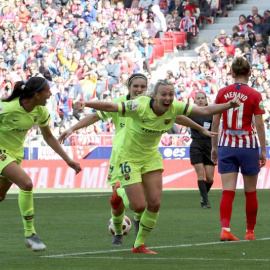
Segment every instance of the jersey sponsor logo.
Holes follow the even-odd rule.
[[[165,119],[164,121],[164,125],[165,123],[166,125],[170,123],[171,121],[171,119]]]
[[[27,132],[29,130],[27,129],[13,129],[13,131],[18,132]]]
[[[243,135],[248,135],[249,133],[247,131],[243,130],[231,130],[227,129],[229,130],[225,130],[225,134],[228,135],[236,136]]]
[[[33,121],[36,122],[37,122],[37,118],[39,117],[35,116],[34,115]]]
[[[138,104],[137,101],[129,101],[128,100],[127,105],[128,110],[133,111],[137,109],[138,108]]]
[[[147,133],[162,133],[162,134],[167,132],[169,130],[153,130],[147,129],[142,127],[141,130],[145,131]]]

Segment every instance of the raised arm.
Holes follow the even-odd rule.
[[[217,133],[213,132],[206,129],[189,118],[181,115],[180,117],[180,115],[176,117],[175,123],[186,126],[187,127],[191,127],[189,128],[195,129],[199,131],[203,134],[209,137],[213,137],[219,133]]]
[[[262,115],[256,115],[255,118],[255,124],[259,140],[261,148],[261,150],[259,160],[259,166],[262,167],[266,164],[266,144],[265,133],[265,129],[262,117]]]
[[[77,123],[76,124],[72,126],[68,129],[63,132],[58,139],[59,142],[62,143],[75,131],[87,126],[91,125],[100,120],[100,118],[97,113],[94,113],[90,115],[85,117]]]
[[[97,101],[89,101],[85,102],[76,102],[74,105],[74,109],[77,110],[82,110],[85,108],[83,107],[88,107],[94,109],[107,112],[118,112],[118,104],[116,103],[107,102]]]
[[[230,109],[231,108],[239,107],[241,103],[240,102],[238,98],[235,98],[230,101],[226,103],[221,104],[213,105],[202,107],[196,107],[194,106],[191,111],[190,115],[195,116],[202,116],[213,115],[221,113],[226,110]]]

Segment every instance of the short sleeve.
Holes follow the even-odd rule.
[[[130,117],[135,114],[137,114],[137,109],[138,111],[139,104],[137,100],[131,100],[127,101],[118,103],[118,111],[121,115],[118,116],[125,117]]]
[[[194,105],[191,105],[185,102],[178,101],[176,102],[175,103],[176,111],[176,115],[182,115],[187,116],[191,113],[193,106]]]
[[[40,106],[40,109],[39,114],[37,120],[37,125],[41,127],[44,127],[48,125],[49,123],[50,118],[50,114],[47,108],[43,106]]]
[[[265,113],[264,106],[262,99],[261,94],[258,93],[258,95],[257,93],[254,99],[255,106],[254,107],[254,115],[258,115],[263,114]]]
[[[105,120],[109,119],[110,117],[111,119],[111,116],[109,112],[99,111],[97,111],[97,113],[100,119]]]

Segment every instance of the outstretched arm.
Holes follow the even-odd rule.
[[[178,115],[175,121],[175,123],[186,126],[187,127],[191,127],[189,128],[195,129],[199,131],[203,134],[209,137],[214,137],[214,136],[219,134],[214,132],[213,132],[206,129],[189,118],[181,115],[182,116]]]
[[[63,160],[72,168],[76,171],[76,174],[78,174],[81,170],[80,164],[72,160],[63,149],[60,144],[57,140],[53,135],[50,130],[49,126],[45,126],[47,127],[40,127],[43,137],[46,142],[56,153],[60,155]]]
[[[221,113],[226,110],[230,109],[231,108],[239,107],[241,103],[239,99],[237,98],[235,98],[230,101],[226,103],[221,104],[213,105],[202,107],[196,107],[194,106],[191,111],[190,115],[195,116],[202,116],[213,115]]]
[[[118,112],[118,104],[116,103],[107,102],[97,101],[89,101],[85,102],[76,102],[74,105],[74,109],[77,110],[82,110],[85,108],[83,107],[88,107],[94,109],[107,112]]]
[[[100,118],[97,113],[94,113],[90,115],[85,117],[77,123],[76,124],[72,126],[68,129],[63,132],[58,139],[59,142],[62,143],[63,143],[65,139],[66,139],[75,131],[87,126],[91,125],[100,120]]]

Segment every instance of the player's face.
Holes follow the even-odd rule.
[[[175,94],[173,87],[170,85],[160,85],[157,90],[157,95],[156,93],[153,97],[154,101],[154,108],[155,112],[157,115],[161,115],[168,111],[171,105],[174,100]]]
[[[206,96],[202,93],[197,93],[195,100],[195,104],[198,106],[202,106],[202,107],[207,105],[207,103]]]
[[[130,98],[133,99],[142,94],[147,90],[147,84],[146,80],[139,78],[132,80],[132,83],[129,88]]]
[[[42,91],[41,91],[37,93],[38,101],[39,104],[37,105],[40,105],[45,106],[47,101],[50,97],[52,94],[50,90],[50,87],[48,83],[47,83]]]

